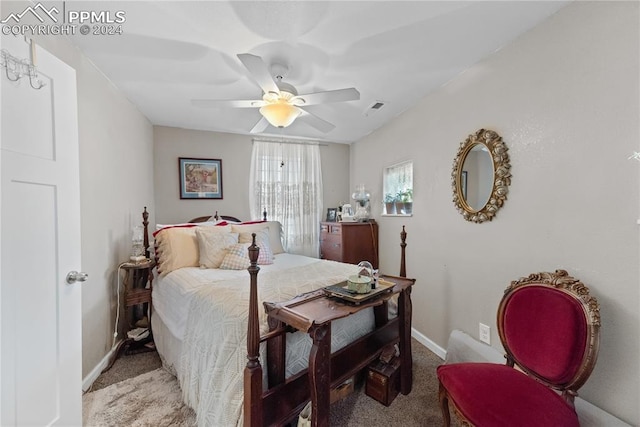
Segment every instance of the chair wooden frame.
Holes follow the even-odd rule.
[[[571,276],[564,270],[557,270],[553,273],[549,272],[535,273],[511,282],[505,291],[499,306],[497,316],[497,326],[501,341],[505,351],[506,365],[517,368],[534,380],[546,386],[559,392],[569,406],[574,409],[574,399],[578,394],[577,390],[583,386],[594,369],[599,349],[600,329],[600,318],[599,305],[595,297],[591,296],[587,287],[580,281]],[[505,331],[505,310],[510,300],[515,293],[525,288],[534,286],[554,288],[570,296],[578,302],[582,308],[584,316],[587,336],[581,363],[572,378],[562,383],[548,379],[531,369],[520,361],[509,346]],[[443,426],[450,426],[450,418],[449,407],[463,426],[474,426],[472,422],[466,418],[449,395],[447,390],[439,379],[439,398],[443,419]]]

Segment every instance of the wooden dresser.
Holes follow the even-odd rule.
[[[374,219],[369,222],[320,222],[320,257],[324,259],[337,261],[354,264],[358,264],[361,261],[370,261],[374,268],[378,269],[378,226]]]

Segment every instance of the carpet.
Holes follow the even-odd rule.
[[[346,398],[333,404],[331,408],[330,424],[334,426],[357,427],[365,426],[369,427],[408,426],[442,426],[442,418],[438,398],[438,381],[436,375],[436,367],[445,362],[416,341],[412,339],[413,369],[413,385],[411,393],[407,395],[398,394],[389,407],[382,405],[365,394],[364,385]]]
[[[83,426],[139,426],[195,426],[195,413],[182,402],[181,390],[175,377],[162,368],[154,370],[114,384],[96,391],[86,393],[83,397]]]
[[[156,369],[162,366],[160,358],[156,351],[146,352],[129,355],[121,354],[115,361],[111,369],[102,372],[98,378],[94,381],[89,390],[94,391],[104,388],[110,385],[139,375]]]
[[[175,377],[160,368],[85,394],[83,398],[83,420],[85,426],[195,426],[195,413],[182,403],[181,391]],[[443,424],[438,402],[438,384],[434,369],[444,361],[418,343],[413,340],[414,378],[412,392],[408,395],[399,394],[389,407],[384,406],[366,395],[362,383],[351,395],[332,405],[330,422],[332,426],[365,426],[369,427],[397,425],[408,426],[439,426]]]

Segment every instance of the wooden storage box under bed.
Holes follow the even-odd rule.
[[[395,356],[388,364],[378,360],[368,366],[367,372],[365,390],[366,394],[388,407],[398,394],[398,382],[399,370],[401,363],[401,359]]]

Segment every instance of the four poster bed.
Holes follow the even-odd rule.
[[[285,253],[281,243],[281,225],[274,221],[242,223],[219,219],[214,217],[199,217],[196,222],[156,227],[155,236],[157,277],[153,282],[153,336],[164,366],[178,377],[185,403],[195,409],[199,426],[248,426],[283,425],[294,421],[307,402],[312,402],[312,426],[329,424],[329,389],[334,389],[378,359],[383,350],[398,344],[400,356],[400,393],[409,394],[412,385],[411,328],[411,287],[415,280],[406,278],[405,263],[406,234],[403,227],[401,235],[401,276],[385,276],[398,284],[384,298],[374,298],[355,308],[321,295],[323,288],[343,281],[350,275],[357,273],[357,266]],[[282,322],[281,302],[314,299],[333,315],[329,322],[308,322],[301,327],[296,321]],[[149,246],[147,213],[145,208],[143,224],[146,250]]]

